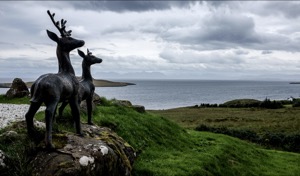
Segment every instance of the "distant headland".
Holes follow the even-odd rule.
[[[93,82],[96,88],[97,87],[120,87],[132,85],[136,85],[133,83],[121,82],[117,82],[105,80],[99,79],[94,79]],[[0,83],[0,88],[10,88],[12,83]],[[25,82],[27,86],[27,87],[31,87],[31,86],[33,83],[33,81],[28,81],[30,82]],[[80,77],[76,77],[80,80],[82,78]]]

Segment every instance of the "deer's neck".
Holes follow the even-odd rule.
[[[75,75],[75,73],[73,67],[72,67],[69,55],[69,52],[65,52],[60,49],[60,47],[57,47],[57,51],[56,52],[58,60],[59,66],[59,73],[70,73]]]
[[[87,65],[83,60],[82,65],[82,78],[83,80],[87,80],[92,81],[93,80],[90,69],[90,65]]]

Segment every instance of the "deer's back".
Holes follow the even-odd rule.
[[[57,101],[65,101],[69,99],[73,96],[77,96],[78,92],[79,84],[78,80],[74,76],[70,74],[65,74],[59,73],[57,74],[46,74],[39,77],[34,83],[31,88],[32,96],[31,101],[35,102],[40,101],[46,102]]]

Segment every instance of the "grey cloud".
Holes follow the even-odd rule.
[[[237,14],[230,15],[218,14],[211,16],[204,19],[198,19],[204,21],[197,26],[193,28],[183,28],[175,30],[171,29],[169,30],[160,37],[168,41],[175,41],[186,44],[197,45],[202,45],[203,47],[210,48],[214,47],[217,49],[237,47],[241,45],[250,45],[256,43],[261,43],[261,39],[259,35],[255,32],[254,27],[255,26],[252,18],[244,16],[238,16]]]
[[[266,16],[275,16],[282,15],[287,18],[298,18],[300,15],[300,2],[296,1],[258,1],[260,0],[254,1],[232,1],[228,0],[222,1],[223,0],[218,0],[216,1],[206,1],[206,2],[209,6],[210,7],[215,9],[216,10],[221,10],[225,8],[229,9],[230,11],[243,12],[249,12],[257,15]]]
[[[282,51],[299,52],[300,50],[300,39],[295,39],[291,37],[288,35],[270,34],[265,33],[261,38],[262,38],[262,43],[253,44],[251,47],[252,49],[261,50],[278,50]]]
[[[78,9],[90,10],[101,11],[108,11],[121,12],[134,11],[139,12],[143,11],[156,10],[162,10],[169,9],[173,7],[186,8],[190,7],[191,4],[196,3],[192,1],[84,1],[78,2],[80,1],[76,1],[74,2],[70,2],[72,6]]]
[[[235,51],[235,54],[240,55],[248,55],[250,53],[248,51],[242,50],[239,50]]]
[[[108,34],[118,33],[131,32],[135,30],[133,29],[135,29],[133,25],[128,25],[126,26],[118,26],[110,27],[105,29],[101,32],[103,35]]]
[[[129,56],[118,56],[104,55],[101,57],[105,60],[104,61],[101,65],[101,69],[103,69],[103,71],[113,70],[122,71],[129,71],[127,70],[135,71],[139,70],[146,71],[154,71],[158,70],[162,67],[162,63],[157,61],[158,60],[153,60],[146,58],[142,56],[137,56],[133,55]]]
[[[223,0],[212,0],[208,1],[204,1],[208,4],[209,7],[214,9],[217,10],[224,8],[229,8],[231,10],[235,10],[240,8],[240,3],[239,1]]]
[[[264,50],[264,52],[263,50],[261,54],[263,54],[264,55],[273,53],[273,52],[268,50]]]
[[[206,33],[203,37],[204,40],[215,41],[225,41],[225,42],[241,44],[248,43],[260,43],[260,40],[257,34],[255,33],[254,28],[254,22],[252,18],[243,16],[239,16],[239,17],[234,15],[230,16],[226,15],[217,15],[210,18],[205,21],[203,28],[206,32]]]
[[[259,12],[262,14],[267,15],[281,14],[283,15],[287,18],[298,18],[300,15],[300,10],[299,12],[300,7],[300,3],[296,1],[283,1],[281,2],[273,1],[267,3],[261,8]]]
[[[37,77],[40,75],[48,73],[57,73],[58,69],[57,57],[52,57],[39,60],[29,59],[31,58],[26,55],[22,55],[24,56],[14,57],[4,58],[0,58],[0,64],[2,69],[0,71],[0,75],[3,75],[12,74],[8,76],[13,76],[13,74],[27,73],[32,73],[25,76],[30,77]],[[81,64],[82,58],[78,56],[74,56],[73,58],[72,56],[72,63],[76,73],[80,73],[81,69]],[[22,74],[20,75],[23,76]]]
[[[0,41],[0,45],[7,45],[14,46],[16,44],[9,42],[4,42]]]
[[[53,59],[49,60],[38,61],[30,59],[25,56],[23,57],[14,57],[2,59],[0,61],[1,67],[4,68],[0,71],[7,72],[12,72],[12,69],[16,70],[19,72],[30,70],[41,70],[41,67],[43,71],[48,70],[52,70],[53,68],[56,72],[57,68],[57,64]]]
[[[224,14],[216,12],[207,18],[199,19],[198,25],[190,25],[173,28],[166,29],[160,36],[163,40],[170,42],[176,42],[181,43],[184,47],[192,49],[205,50],[210,50],[227,49],[243,47],[244,48],[259,50],[276,50],[298,52],[300,51],[300,37],[294,37],[288,33],[284,34],[276,33],[268,33],[265,31],[257,32],[255,29],[255,23],[253,18],[245,16],[241,14]]]
[[[0,2],[0,33],[2,33],[0,44],[0,53],[2,57],[22,55],[24,60],[11,58],[11,62],[0,59],[1,66],[0,73],[12,71],[17,73],[24,72],[31,72],[40,73],[57,72],[57,58],[51,58],[38,61],[25,59],[27,55],[36,58],[40,56],[45,57],[55,56],[55,43],[48,39],[45,28],[57,32],[46,13],[47,8],[57,14],[57,20],[64,18],[68,19],[67,28],[73,27],[75,38],[79,36],[86,41],[86,46],[95,54],[100,54],[105,60],[102,64],[95,67],[105,71],[121,71],[126,72],[131,71],[135,72],[144,71],[158,71],[167,72],[171,69],[175,72],[179,70],[187,71],[198,70],[224,70],[244,67],[241,71],[247,70],[251,67],[259,65],[265,67],[273,64],[277,68],[279,64],[274,64],[276,59],[270,59],[266,61],[251,59],[250,57],[268,58],[276,54],[266,57],[260,54],[270,54],[273,50],[277,55],[277,50],[284,51],[282,55],[289,51],[300,52],[300,43],[299,26],[294,22],[299,15],[297,2],[253,2],[221,1],[208,1],[187,9],[195,2],[175,1],[135,1],[113,2],[103,1],[97,2],[63,1],[31,2],[12,2],[16,5],[10,5],[6,2]],[[81,58],[77,57],[77,51],[70,54],[76,73],[80,73]],[[168,51],[163,49],[173,45],[177,46],[181,49],[178,53],[174,48]],[[296,64],[288,62],[289,68],[293,68]],[[149,52],[149,56],[142,53],[145,48]],[[217,73],[221,80],[225,74]],[[142,45],[130,45],[137,41]],[[149,43],[143,45],[144,40]],[[132,50],[134,46],[138,52]],[[286,58],[278,58],[277,60],[283,60]],[[24,47],[26,43],[32,44]],[[32,8],[26,9],[25,5]],[[48,54],[42,54],[43,50]],[[130,51],[132,55],[127,57]],[[24,64],[29,66],[24,68]],[[80,29],[81,25],[85,27]],[[250,4],[251,8],[247,9]]]
[[[214,64],[212,65],[221,64],[239,64],[244,62],[244,60],[239,56],[235,54],[237,53],[231,52],[220,51],[212,52],[200,52],[193,50],[186,50],[171,48],[166,48],[158,55],[162,58],[166,60],[171,63],[192,64]]]

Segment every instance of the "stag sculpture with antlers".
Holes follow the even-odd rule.
[[[78,98],[79,81],[76,79],[74,70],[71,64],[69,53],[73,50],[84,45],[85,42],[82,40],[75,39],[71,37],[71,31],[66,31],[66,20],[62,19],[61,22],[57,21],[57,23],[54,19],[55,13],[51,14],[49,10],[47,12],[56,28],[59,30],[61,37],[59,37],[54,33],[47,30],[47,33],[50,39],[57,43],[56,53],[59,65],[59,70],[57,74],[51,74],[51,73],[40,76],[33,84],[31,87],[31,97],[30,101],[31,103],[28,111],[25,115],[27,126],[28,133],[31,137],[35,135],[35,130],[33,120],[34,116],[43,102],[46,107],[45,113],[46,129],[45,140],[46,144],[46,148],[54,148],[54,145],[52,143],[52,129],[53,117],[55,113],[56,108],[59,102],[63,102],[68,101],[70,105],[73,118],[74,118],[76,128],[76,132],[81,135],[82,135],[80,120],[80,115],[79,111]]]

